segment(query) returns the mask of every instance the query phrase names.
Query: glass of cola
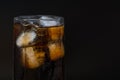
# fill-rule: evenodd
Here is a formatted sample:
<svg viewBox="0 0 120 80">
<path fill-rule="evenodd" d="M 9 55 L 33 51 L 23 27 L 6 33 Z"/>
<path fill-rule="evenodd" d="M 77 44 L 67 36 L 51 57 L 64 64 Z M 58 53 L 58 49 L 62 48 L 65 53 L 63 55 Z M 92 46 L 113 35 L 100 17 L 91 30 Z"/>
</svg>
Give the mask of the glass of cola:
<svg viewBox="0 0 120 80">
<path fill-rule="evenodd" d="M 14 18 L 14 30 L 13 34 L 14 52 L 14 80 L 64 80 L 63 59 L 65 54 L 64 53 L 63 37 L 64 35 L 64 18 L 62 17 L 57 16 L 53 15 L 28 15 L 26 16 L 18 16 Z"/>
</svg>

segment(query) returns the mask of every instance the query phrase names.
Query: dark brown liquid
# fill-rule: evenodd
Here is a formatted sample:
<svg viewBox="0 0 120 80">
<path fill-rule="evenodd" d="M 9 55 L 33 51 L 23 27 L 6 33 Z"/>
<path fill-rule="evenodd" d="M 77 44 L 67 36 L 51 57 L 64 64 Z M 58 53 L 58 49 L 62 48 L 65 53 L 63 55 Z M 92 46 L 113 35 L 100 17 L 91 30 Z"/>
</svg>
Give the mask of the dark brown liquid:
<svg viewBox="0 0 120 80">
<path fill-rule="evenodd" d="M 63 33 L 63 26 L 52 27 L 46 28 L 38 28 L 34 31 L 37 33 L 37 36 L 34 41 L 26 45 L 20 47 L 16 46 L 16 40 L 21 32 L 23 31 L 21 30 L 26 30 L 26 31 L 34 27 L 31 27 L 31 25 L 27 26 L 22 26 L 18 24 L 16 25 L 15 23 L 14 38 L 14 58 L 14 76 L 15 80 L 63 80 L 63 61 L 62 59 L 64 55 L 64 49 L 62 41 Z"/>
</svg>

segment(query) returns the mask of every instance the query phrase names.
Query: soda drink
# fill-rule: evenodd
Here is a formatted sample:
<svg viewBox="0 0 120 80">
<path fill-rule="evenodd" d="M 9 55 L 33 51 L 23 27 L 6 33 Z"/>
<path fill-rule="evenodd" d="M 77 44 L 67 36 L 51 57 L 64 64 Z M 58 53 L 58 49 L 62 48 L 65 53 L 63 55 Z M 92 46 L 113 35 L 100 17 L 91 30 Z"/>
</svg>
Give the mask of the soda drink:
<svg viewBox="0 0 120 80">
<path fill-rule="evenodd" d="M 14 80 L 64 80 L 64 71 L 63 66 L 64 50 L 63 40 L 64 32 L 64 22 L 63 17 L 61 17 L 50 15 L 36 15 L 32 16 L 23 16 L 15 17 L 14 20 L 14 41 Z"/>
</svg>

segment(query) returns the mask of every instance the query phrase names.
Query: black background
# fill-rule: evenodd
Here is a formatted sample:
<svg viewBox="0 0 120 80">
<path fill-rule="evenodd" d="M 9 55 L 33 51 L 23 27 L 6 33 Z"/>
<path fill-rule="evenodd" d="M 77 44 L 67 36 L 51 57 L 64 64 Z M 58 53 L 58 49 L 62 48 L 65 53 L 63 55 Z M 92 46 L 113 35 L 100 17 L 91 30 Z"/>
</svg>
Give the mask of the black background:
<svg viewBox="0 0 120 80">
<path fill-rule="evenodd" d="M 24 15 L 34 15 L 43 14 L 63 16 L 65 19 L 65 50 L 66 54 L 65 59 L 65 79 L 68 80 L 88 80 L 92 79 L 99 80 L 105 79 L 108 80 L 115 80 L 115 78 L 119 78 L 120 74 L 120 69 L 119 60 L 120 62 L 119 56 L 120 56 L 118 51 L 116 50 L 120 48 L 118 46 L 119 38 L 119 31 L 118 27 L 120 27 L 120 10 L 117 5 L 106 2 L 108 3 L 102 2 L 92 3 L 86 2 L 83 4 L 82 2 L 74 1 L 65 1 L 67 2 L 60 0 L 45 0 L 33 1 L 35 0 L 24 1 L 18 0 L 20 1 L 9 1 L 5 0 L 0 2 L 0 80 L 12 80 L 12 71 L 13 73 L 12 66 L 12 60 L 13 56 L 12 49 L 12 39 L 13 23 L 13 19 L 15 16 Z M 118 8 L 116 8 L 110 7 L 114 5 Z"/>
</svg>

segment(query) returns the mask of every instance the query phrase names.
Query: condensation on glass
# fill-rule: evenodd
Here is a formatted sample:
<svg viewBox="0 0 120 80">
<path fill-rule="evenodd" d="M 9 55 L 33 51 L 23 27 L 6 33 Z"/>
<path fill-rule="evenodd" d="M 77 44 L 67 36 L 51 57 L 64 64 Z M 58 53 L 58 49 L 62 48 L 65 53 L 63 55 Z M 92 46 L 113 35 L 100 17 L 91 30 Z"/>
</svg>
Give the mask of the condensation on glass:
<svg viewBox="0 0 120 80">
<path fill-rule="evenodd" d="M 14 80 L 64 80 L 63 59 L 65 54 L 64 53 L 63 37 L 64 35 L 64 21 L 63 17 L 56 16 L 52 15 L 34 15 L 32 16 L 19 16 L 14 18 L 14 39 L 13 43 L 14 41 Z"/>
</svg>

